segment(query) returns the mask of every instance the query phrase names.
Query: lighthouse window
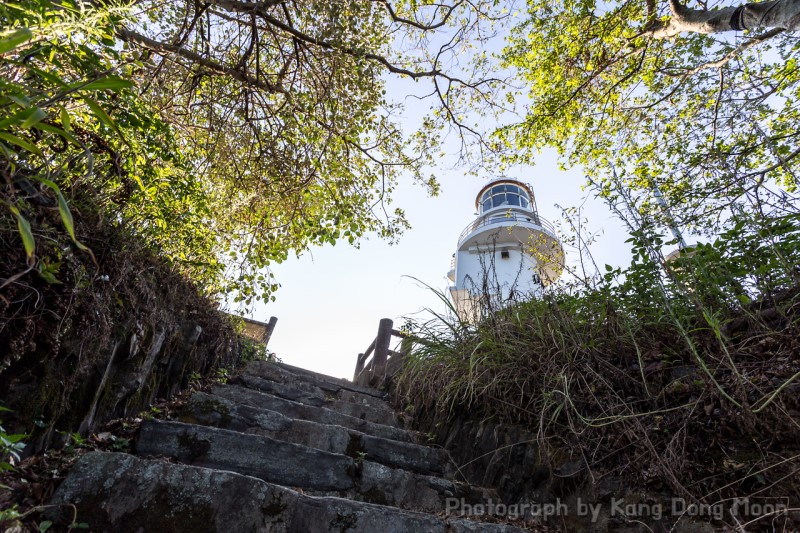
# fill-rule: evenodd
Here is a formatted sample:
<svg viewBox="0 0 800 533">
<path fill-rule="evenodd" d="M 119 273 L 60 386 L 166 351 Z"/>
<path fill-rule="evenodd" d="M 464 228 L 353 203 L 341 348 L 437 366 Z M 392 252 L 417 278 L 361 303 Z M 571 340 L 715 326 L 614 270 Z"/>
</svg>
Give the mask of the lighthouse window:
<svg viewBox="0 0 800 533">
<path fill-rule="evenodd" d="M 517 186 L 509 184 L 501 184 L 493 187 L 484 193 L 481 197 L 481 207 L 483 212 L 495 208 L 505 206 L 514 206 L 529 207 L 530 201 L 528 193 L 523 189 Z"/>
</svg>

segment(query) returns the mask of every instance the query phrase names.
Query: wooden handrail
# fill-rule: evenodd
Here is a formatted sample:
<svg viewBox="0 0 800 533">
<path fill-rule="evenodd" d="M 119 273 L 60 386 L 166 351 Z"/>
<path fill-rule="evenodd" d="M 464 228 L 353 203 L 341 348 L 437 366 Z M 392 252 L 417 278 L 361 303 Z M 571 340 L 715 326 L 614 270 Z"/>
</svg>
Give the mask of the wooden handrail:
<svg viewBox="0 0 800 533">
<path fill-rule="evenodd" d="M 271 338 L 272 332 L 273 334 L 278 319 L 274 316 L 271 316 L 267 324 L 266 330 L 263 337 L 263 342 L 264 346 L 267 346 Z"/>
<path fill-rule="evenodd" d="M 377 340 L 377 337 L 375 340 L 374 338 L 372 342 L 369 346 L 365 351 L 364 354 L 365 357 L 370 355 L 375 348 Z"/>
<path fill-rule="evenodd" d="M 273 333 L 278 319 L 274 316 L 270 317 L 269 321 L 265 323 L 254 319 L 232 315 L 242 320 L 245 324 L 244 335 L 266 346 L 267 346 Z"/>
<path fill-rule="evenodd" d="M 411 348 L 411 336 L 404 332 L 393 329 L 393 320 L 384 318 L 380 320 L 377 334 L 365 352 L 358 354 L 353 379 L 354 383 L 367 386 L 372 385 L 384 377 L 390 360 L 397 361 L 409 352 Z M 400 351 L 391 350 L 389 346 L 393 336 L 403 339 Z M 368 359 L 372 355 L 371 361 Z"/>
</svg>

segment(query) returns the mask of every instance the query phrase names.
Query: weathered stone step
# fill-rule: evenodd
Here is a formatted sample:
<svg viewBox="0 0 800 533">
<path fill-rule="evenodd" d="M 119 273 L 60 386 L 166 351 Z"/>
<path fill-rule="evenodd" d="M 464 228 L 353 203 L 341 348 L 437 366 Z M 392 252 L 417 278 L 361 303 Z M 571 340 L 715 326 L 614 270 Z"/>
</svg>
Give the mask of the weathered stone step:
<svg viewBox="0 0 800 533">
<path fill-rule="evenodd" d="M 360 458 L 426 475 L 451 475 L 448 456 L 443 450 L 417 444 L 375 437 L 339 426 L 289 418 L 277 412 L 242 405 L 218 396 L 199 392 L 192 395 L 180 413 L 180 418 L 183 422 L 200 424 L 265 436 L 355 458 Z"/>
<path fill-rule="evenodd" d="M 73 467 L 65 481 L 61 484 L 50 503 L 62 507 L 50 509 L 50 519 L 64 517 L 56 524 L 67 526 L 77 516 L 79 522 L 87 523 L 92 531 L 113 531 L 117 533 L 150 532 L 194 533 L 202 531 L 234 532 L 315 533 L 333 532 L 364 533 L 467 533 L 515 533 L 524 531 L 510 526 L 486 524 L 459 519 L 448 519 L 382 506 L 329 497 L 313 497 L 251 477 L 238 474 L 158 461 L 150 461 L 119 453 L 91 452 L 82 457 Z"/>
<path fill-rule="evenodd" d="M 387 439 L 409 442 L 412 440 L 410 432 L 401 428 L 379 424 L 344 414 L 322 407 L 318 407 L 280 398 L 276 396 L 238 385 L 221 385 L 212 388 L 212 393 L 240 404 L 278 412 L 290 418 L 307 420 L 324 424 L 336 425 L 355 430 L 370 435 Z"/>
<path fill-rule="evenodd" d="M 352 498 L 380 504 L 423 511 L 442 511 L 447 497 L 462 498 L 469 503 L 483 503 L 492 496 L 487 492 L 441 478 L 417 474 L 400 469 L 395 469 L 366 460 L 360 460 L 266 437 L 210 427 L 174 422 L 152 420 L 143 422 L 136 446 L 137 454 L 167 456 L 186 464 L 236 472 L 253 476 L 277 484 Z"/>
<path fill-rule="evenodd" d="M 278 363 L 262 361 L 253 361 L 246 366 L 242 373 L 289 385 L 294 385 L 304 387 L 309 387 L 323 391 L 327 396 L 346 401 L 377 406 L 384 405 L 388 406 L 388 395 L 380 391 L 356 385 L 346 380 L 325 376 L 327 380 L 317 378 L 313 375 L 318 375 L 305 370 Z M 292 367 L 295 371 L 287 370 Z"/>
<path fill-rule="evenodd" d="M 370 404 L 350 401 L 340 399 L 311 384 L 299 382 L 290 384 L 285 384 L 245 373 L 230 381 L 232 383 L 263 392 L 282 398 L 317 407 L 323 406 L 328 409 L 350 416 L 379 424 L 402 427 L 395 414 L 385 401 L 372 397 Z"/>
<path fill-rule="evenodd" d="M 253 366 L 270 366 L 278 369 L 284 373 L 294 377 L 294 379 L 307 381 L 327 391 L 346 391 L 382 399 L 386 399 L 389 396 L 384 392 L 371 388 L 358 385 L 346 379 L 329 376 L 284 363 L 270 362 L 254 362 Z"/>
</svg>

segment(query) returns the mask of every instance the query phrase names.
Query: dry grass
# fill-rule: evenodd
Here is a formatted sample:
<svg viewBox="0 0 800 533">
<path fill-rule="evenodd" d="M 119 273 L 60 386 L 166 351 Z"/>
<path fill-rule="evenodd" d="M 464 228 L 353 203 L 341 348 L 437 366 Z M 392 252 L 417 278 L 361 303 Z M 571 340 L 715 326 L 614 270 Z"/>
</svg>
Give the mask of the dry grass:
<svg viewBox="0 0 800 533">
<path fill-rule="evenodd" d="M 796 288 L 761 304 L 714 314 L 694 303 L 653 300 L 649 307 L 639 298 L 634 304 L 612 291 L 585 292 L 580 295 L 557 294 L 492 312 L 476 327 L 445 317 L 416 327 L 416 334 L 423 339 L 398 380 L 398 388 L 415 411 L 437 417 L 466 416 L 535 428 L 543 462 L 556 455 L 582 458 L 592 480 L 607 475 L 624 476 L 631 486 L 667 491 L 688 501 L 713 504 L 733 497 L 783 497 L 797 500 L 800 488 L 800 293 Z"/>
</svg>

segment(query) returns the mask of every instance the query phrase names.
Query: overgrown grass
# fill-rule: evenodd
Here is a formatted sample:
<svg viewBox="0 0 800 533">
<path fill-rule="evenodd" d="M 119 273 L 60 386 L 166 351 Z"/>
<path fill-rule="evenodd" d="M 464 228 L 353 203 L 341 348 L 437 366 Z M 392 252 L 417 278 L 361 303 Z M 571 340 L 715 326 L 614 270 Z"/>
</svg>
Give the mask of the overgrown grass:
<svg viewBox="0 0 800 533">
<path fill-rule="evenodd" d="M 413 328 L 420 340 L 397 382 L 405 401 L 419 412 L 438 417 L 466 417 L 526 425 L 536 433 L 542 462 L 564 455 L 584 462 L 593 480 L 605 475 L 622 475 L 635 487 L 665 489 L 687 500 L 712 503 L 735 497 L 791 497 L 800 494 L 800 357 L 800 286 L 794 265 L 798 265 L 797 219 L 778 221 L 783 233 L 771 241 L 759 234 L 729 236 L 701 247 L 662 270 L 651 254 L 658 241 L 634 234 L 634 262 L 624 271 L 612 269 L 579 291 L 560 286 L 541 298 L 490 311 L 478 324 L 467 324 L 450 312 Z"/>
</svg>

